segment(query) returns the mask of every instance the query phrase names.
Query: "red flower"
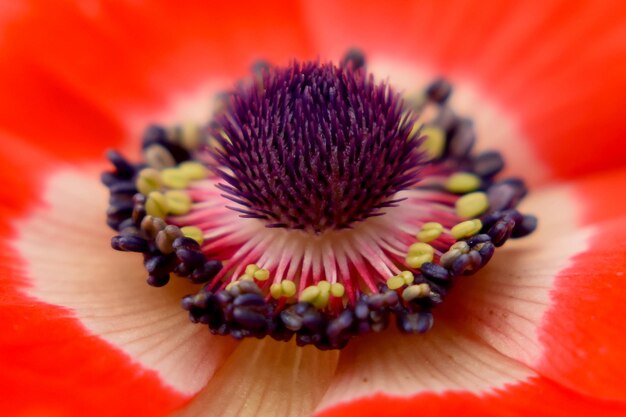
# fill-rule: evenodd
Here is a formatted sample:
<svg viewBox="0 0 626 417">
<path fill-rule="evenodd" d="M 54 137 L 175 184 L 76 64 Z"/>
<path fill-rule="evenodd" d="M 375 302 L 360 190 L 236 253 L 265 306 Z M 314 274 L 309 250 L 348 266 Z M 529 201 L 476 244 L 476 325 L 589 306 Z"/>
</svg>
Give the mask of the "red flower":
<svg viewBox="0 0 626 417">
<path fill-rule="evenodd" d="M 374 2 L 277 3 L 190 6 L 187 2 L 142 5 L 135 2 L 63 4 L 34 2 L 0 7 L 0 136 L 2 265 L 0 355 L 1 414 L 8 415 L 165 415 L 175 410 L 202 415 L 369 415 L 462 414 L 481 415 L 625 415 L 626 387 L 621 374 L 626 367 L 626 345 L 620 313 L 626 297 L 620 284 L 624 281 L 626 245 L 619 238 L 626 229 L 626 200 L 620 191 L 626 182 L 622 94 L 626 89 L 626 9 L 621 2 L 457 2 L 443 6 L 426 2 L 387 3 L 382 7 Z M 499 251 L 490 267 L 458 286 L 438 314 L 438 323 L 430 333 L 412 338 L 391 332 L 355 339 L 343 352 L 325 352 L 267 340 L 236 343 L 186 323 L 177 300 L 188 290 L 182 286 L 156 292 L 145 285 L 136 258 L 111 251 L 104 216 L 106 193 L 97 180 L 104 148 L 131 148 L 146 122 L 189 117 L 191 104 L 239 78 L 256 57 L 284 64 L 292 57 L 337 59 L 349 46 L 362 46 L 377 72 L 408 88 L 422 79 L 415 74 L 445 74 L 458 86 L 459 105 L 476 118 L 481 141 L 502 150 L 511 162 L 510 171 L 529 179 L 534 189 L 524 208 L 540 217 L 543 226 L 530 238 Z"/>
</svg>

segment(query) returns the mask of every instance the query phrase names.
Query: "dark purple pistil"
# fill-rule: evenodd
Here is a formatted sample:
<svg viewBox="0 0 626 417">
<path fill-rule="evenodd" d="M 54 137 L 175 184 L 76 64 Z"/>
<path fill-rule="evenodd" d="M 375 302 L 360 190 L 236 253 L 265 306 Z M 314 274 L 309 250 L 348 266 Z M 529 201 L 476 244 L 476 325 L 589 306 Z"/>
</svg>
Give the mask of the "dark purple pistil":
<svg viewBox="0 0 626 417">
<path fill-rule="evenodd" d="M 383 208 L 394 205 L 396 192 L 413 186 L 417 181 L 421 156 L 417 148 L 419 140 L 411 135 L 416 116 L 405 108 L 401 97 L 385 83 L 378 83 L 358 65 L 337 66 L 313 63 L 295 63 L 285 68 L 272 67 L 263 71 L 256 81 L 239 86 L 233 93 L 223 113 L 217 116 L 211 132 L 223 149 L 212 150 L 218 163 L 217 171 L 222 180 L 219 186 L 237 206 L 230 207 L 248 217 L 264 219 L 269 227 L 304 229 L 318 233 L 328 229 L 341 229 L 372 216 L 381 214 Z"/>
</svg>

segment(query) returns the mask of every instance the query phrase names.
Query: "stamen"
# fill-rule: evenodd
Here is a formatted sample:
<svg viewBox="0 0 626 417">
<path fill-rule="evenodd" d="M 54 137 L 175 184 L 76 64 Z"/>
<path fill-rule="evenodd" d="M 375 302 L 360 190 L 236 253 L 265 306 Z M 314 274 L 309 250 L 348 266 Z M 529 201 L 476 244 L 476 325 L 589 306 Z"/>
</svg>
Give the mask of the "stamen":
<svg viewBox="0 0 626 417">
<path fill-rule="evenodd" d="M 101 176 L 111 193 L 107 222 L 119 234 L 110 241 L 115 250 L 143 253 L 148 285 L 162 287 L 172 279 L 186 279 L 203 287 L 181 301 L 192 322 L 207 325 L 212 333 L 240 338 L 269 336 L 281 341 L 294 338 L 299 345 L 312 344 L 323 350 L 343 348 L 351 338 L 367 332 L 381 332 L 393 321 L 403 333 L 422 333 L 433 327 L 433 308 L 442 303 L 458 277 L 477 273 L 509 238 L 525 237 L 537 227 L 537 218 L 517 212 L 516 207 L 528 191 L 522 180 L 515 178 L 495 179 L 505 164 L 499 152 L 472 153 L 476 137 L 471 120 L 458 117 L 447 104 L 453 88 L 443 79 L 427 87 L 422 102 L 405 102 L 387 83 L 378 83 L 366 73 L 363 53 L 351 50 L 339 67 L 313 62 L 279 68 L 266 63 L 258 64 L 251 79 L 219 97 L 219 107 L 207 126 L 147 127 L 143 140 L 144 162 L 133 164 L 114 151 L 107 154 L 115 169 Z"/>
</svg>

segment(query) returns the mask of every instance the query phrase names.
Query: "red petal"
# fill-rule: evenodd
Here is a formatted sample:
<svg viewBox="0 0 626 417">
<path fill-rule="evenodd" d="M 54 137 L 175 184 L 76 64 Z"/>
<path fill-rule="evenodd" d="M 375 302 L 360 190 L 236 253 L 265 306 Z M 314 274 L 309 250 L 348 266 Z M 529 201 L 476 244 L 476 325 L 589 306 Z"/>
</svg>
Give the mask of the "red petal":
<svg viewBox="0 0 626 417">
<path fill-rule="evenodd" d="M 589 225 L 593 233 L 588 250 L 576 257 L 571 267 L 559 274 L 553 292 L 554 306 L 546 316 L 542 330 L 542 340 L 548 348 L 544 359 L 536 369 L 542 373 L 569 387 L 603 398 L 626 401 L 626 383 L 619 370 L 626 369 L 626 340 L 623 336 L 626 331 L 626 323 L 623 319 L 626 297 L 623 285 L 626 261 L 626 244 L 622 237 L 626 235 L 626 199 L 622 192 L 626 184 L 626 170 L 618 173 L 604 174 L 577 184 L 576 190 L 584 209 L 581 226 Z"/>
<path fill-rule="evenodd" d="M 128 127 L 138 114 L 145 115 L 163 109 L 173 94 L 191 90 L 215 77 L 233 76 L 244 72 L 253 60 L 259 58 L 281 61 L 307 52 L 307 37 L 299 24 L 298 5 L 267 2 L 254 6 L 242 7 L 237 3 L 222 3 L 213 5 L 172 2 L 144 7 L 133 2 L 93 3 L 93 7 L 84 4 L 33 2 L 20 8 L 20 12 L 3 27 L 2 62 L 0 66 L 0 94 L 11 99 L 0 103 L 0 124 L 13 135 L 27 138 L 64 156 L 94 156 L 89 150 L 118 144 L 125 133 L 120 126 Z"/>
<path fill-rule="evenodd" d="M 568 177 L 622 165 L 626 155 L 626 147 L 621 146 L 626 129 L 621 116 L 622 108 L 620 92 L 626 90 L 626 78 L 622 75 L 626 63 L 626 3 L 618 1 L 572 3 L 567 1 L 531 2 L 503 2 L 495 0 L 479 2 L 468 0 L 440 3 L 426 1 L 394 3 L 334 1 L 312 1 L 308 3 L 307 16 L 319 49 L 328 57 L 337 57 L 349 46 L 362 46 L 370 56 L 409 60 L 443 73 L 460 82 L 471 82 L 479 87 L 480 91 L 518 118 L 522 130 L 528 137 L 540 158 L 560 177 Z"/>
<path fill-rule="evenodd" d="M 166 415 L 186 401 L 185 397 L 162 384 L 155 372 L 147 371 L 133 362 L 124 354 L 87 332 L 66 309 L 39 302 L 26 295 L 22 290 L 28 286 L 19 254 L 7 243 L 7 238 L 14 237 L 17 233 L 12 222 L 21 210 L 5 206 L 0 211 L 0 248 L 3 277 L 0 281 L 0 320 L 2 324 L 0 334 L 0 387 L 3 397 L 0 406 L 0 415 L 94 416 L 117 415 Z"/>
<path fill-rule="evenodd" d="M 456 287 L 441 313 L 462 328 L 470 330 L 502 353 L 522 362 L 544 376 L 585 395 L 612 400 L 626 401 L 626 384 L 617 369 L 626 369 L 626 343 L 622 335 L 626 330 L 625 323 L 621 318 L 626 295 L 619 283 L 623 280 L 626 245 L 614 236 L 626 234 L 626 200 L 619 192 L 626 183 L 626 170 L 578 182 L 564 188 L 567 192 L 559 196 L 559 188 L 548 189 L 546 197 L 556 197 L 542 200 L 540 191 L 531 195 L 529 202 L 540 219 L 539 228 L 535 234 L 521 242 L 512 242 L 497 254 L 491 264 L 475 278 Z"/>
<path fill-rule="evenodd" d="M 361 417 L 430 415 L 434 416 L 501 417 L 524 417 L 530 415 L 538 417 L 551 417 L 561 415 L 586 417 L 591 415 L 612 416 L 623 416 L 626 412 L 626 406 L 589 399 L 567 390 L 544 378 L 537 377 L 525 382 L 517 384 L 492 392 L 479 395 L 466 392 L 425 393 L 406 398 L 377 394 L 356 402 L 340 404 L 318 413 L 316 417 L 362 416 Z"/>
</svg>

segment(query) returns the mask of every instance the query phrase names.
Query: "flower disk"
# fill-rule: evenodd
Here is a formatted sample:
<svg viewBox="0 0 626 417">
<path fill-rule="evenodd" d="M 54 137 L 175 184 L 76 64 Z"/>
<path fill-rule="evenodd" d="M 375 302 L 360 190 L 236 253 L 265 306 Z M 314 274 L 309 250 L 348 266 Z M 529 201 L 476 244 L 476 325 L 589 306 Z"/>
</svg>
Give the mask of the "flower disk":
<svg viewBox="0 0 626 417">
<path fill-rule="evenodd" d="M 269 227 L 300 229 L 320 233 L 328 229 L 344 229 L 369 217 L 382 214 L 381 209 L 399 202 L 393 197 L 400 191 L 417 184 L 421 155 L 417 148 L 420 142 L 412 132 L 417 117 L 404 107 L 402 98 L 385 83 L 378 83 L 362 69 L 310 62 L 266 69 L 252 82 L 241 84 L 234 93 L 222 113 L 217 116 L 210 130 L 220 145 L 212 151 L 218 163 L 216 171 L 223 181 L 218 186 L 238 207 L 229 207 L 246 217 L 263 219 Z"/>
<path fill-rule="evenodd" d="M 101 177 L 111 192 L 107 223 L 119 233 L 111 242 L 115 250 L 142 253 L 149 286 L 162 287 L 172 279 L 186 279 L 203 287 L 180 302 L 192 322 L 206 325 L 212 333 L 236 338 L 268 337 L 324 349 L 341 349 L 354 337 L 368 332 L 382 332 L 393 320 L 404 333 L 424 333 L 433 326 L 433 309 L 441 304 L 457 279 L 477 273 L 509 238 L 525 237 L 536 228 L 537 218 L 520 213 L 516 207 L 528 192 L 521 178 L 497 178 L 505 163 L 496 151 L 474 152 L 475 136 L 472 120 L 457 115 L 447 103 L 453 87 L 443 79 L 428 85 L 421 100 L 404 102 L 386 83 L 376 83 L 364 70 L 364 58 L 351 54 L 338 66 L 316 62 L 263 68 L 219 100 L 223 102 L 204 129 L 198 126 L 148 127 L 143 138 L 143 161 L 135 164 L 114 151 L 108 155 L 115 169 Z"/>
</svg>

